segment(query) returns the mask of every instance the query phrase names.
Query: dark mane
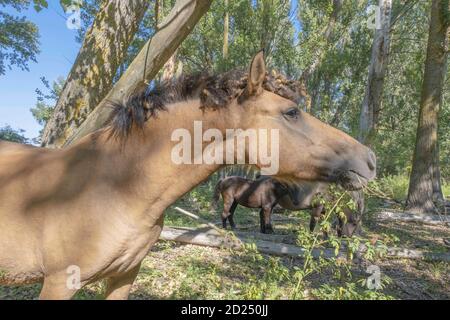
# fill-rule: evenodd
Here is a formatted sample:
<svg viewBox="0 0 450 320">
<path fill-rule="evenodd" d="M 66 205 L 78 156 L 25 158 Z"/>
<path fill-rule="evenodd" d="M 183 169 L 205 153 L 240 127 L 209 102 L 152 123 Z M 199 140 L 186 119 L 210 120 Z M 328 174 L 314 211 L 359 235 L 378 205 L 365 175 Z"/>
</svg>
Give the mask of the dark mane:
<svg viewBox="0 0 450 320">
<path fill-rule="evenodd" d="M 111 134 L 116 137 L 123 138 L 128 136 L 133 127 L 142 128 L 147 120 L 157 116 L 158 112 L 166 110 L 168 104 L 193 98 L 199 98 L 202 110 L 210 109 L 215 110 L 226 107 L 233 98 L 239 97 L 245 100 L 245 89 L 247 85 L 247 72 L 243 70 L 238 69 L 217 75 L 212 75 L 205 73 L 199 73 L 191 75 L 183 75 L 175 80 L 162 82 L 150 90 L 144 90 L 132 95 L 124 102 L 113 102 L 110 104 L 113 110 L 109 123 L 112 129 Z M 300 87 L 298 82 L 287 78 L 281 74 L 272 71 L 266 75 L 265 81 L 263 85 L 266 90 L 273 92 L 281 96 L 299 103 L 302 96 L 300 92 Z"/>
</svg>

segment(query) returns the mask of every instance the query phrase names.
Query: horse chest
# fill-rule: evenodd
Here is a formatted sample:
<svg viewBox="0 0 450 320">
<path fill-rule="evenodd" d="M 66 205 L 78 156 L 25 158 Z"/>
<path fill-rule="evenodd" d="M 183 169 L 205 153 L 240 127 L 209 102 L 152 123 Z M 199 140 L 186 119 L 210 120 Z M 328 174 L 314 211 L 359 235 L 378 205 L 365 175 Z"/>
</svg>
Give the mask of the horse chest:
<svg viewBox="0 0 450 320">
<path fill-rule="evenodd" d="M 104 273 L 121 273 L 129 271 L 139 264 L 145 257 L 152 246 L 158 239 L 163 226 L 158 224 L 149 228 L 141 228 L 137 229 L 132 227 L 126 230 L 123 230 L 121 234 L 116 236 L 110 243 L 111 251 L 107 258 L 108 262 L 108 266 L 104 271 Z"/>
</svg>

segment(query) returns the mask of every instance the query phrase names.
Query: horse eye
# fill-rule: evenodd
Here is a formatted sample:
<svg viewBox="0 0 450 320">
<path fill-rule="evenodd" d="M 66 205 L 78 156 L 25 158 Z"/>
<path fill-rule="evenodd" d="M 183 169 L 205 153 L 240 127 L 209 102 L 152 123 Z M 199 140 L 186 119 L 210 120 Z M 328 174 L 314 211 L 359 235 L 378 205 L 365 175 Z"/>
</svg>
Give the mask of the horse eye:
<svg viewBox="0 0 450 320">
<path fill-rule="evenodd" d="M 284 116 L 285 116 L 292 119 L 298 119 L 298 117 L 300 113 L 299 109 L 295 108 L 292 108 L 288 110 L 289 111 L 284 112 Z"/>
</svg>

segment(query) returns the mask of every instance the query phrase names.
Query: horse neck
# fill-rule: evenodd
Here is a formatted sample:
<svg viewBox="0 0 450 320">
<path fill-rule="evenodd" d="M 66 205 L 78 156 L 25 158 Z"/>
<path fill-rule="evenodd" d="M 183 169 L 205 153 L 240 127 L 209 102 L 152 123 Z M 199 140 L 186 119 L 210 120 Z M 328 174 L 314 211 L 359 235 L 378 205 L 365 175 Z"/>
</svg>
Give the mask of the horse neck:
<svg viewBox="0 0 450 320">
<path fill-rule="evenodd" d="M 225 128 L 233 128 L 237 120 L 230 110 L 202 111 L 198 100 L 176 103 L 167 107 L 168 111 L 161 111 L 156 118 L 149 119 L 143 130 L 135 130 L 121 147 L 117 146 L 118 157 L 125 163 L 116 166 L 118 171 L 122 170 L 135 171 L 135 175 L 129 182 L 128 190 L 135 200 L 147 203 L 146 210 L 151 215 L 159 214 L 183 195 L 203 181 L 220 168 L 222 164 L 175 164 L 171 157 L 173 147 L 178 143 L 170 140 L 174 130 L 182 128 L 187 130 L 194 140 L 194 121 L 202 121 L 203 131 L 214 127 L 225 133 Z"/>
</svg>

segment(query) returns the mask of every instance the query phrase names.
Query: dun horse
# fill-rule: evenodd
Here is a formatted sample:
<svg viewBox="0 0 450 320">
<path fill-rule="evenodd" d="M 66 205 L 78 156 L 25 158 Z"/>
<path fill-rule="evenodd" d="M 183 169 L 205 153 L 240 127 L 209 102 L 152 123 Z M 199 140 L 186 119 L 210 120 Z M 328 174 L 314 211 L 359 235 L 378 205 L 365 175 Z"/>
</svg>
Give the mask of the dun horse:
<svg viewBox="0 0 450 320">
<path fill-rule="evenodd" d="M 224 141 L 236 138 L 226 135 L 226 129 L 273 129 L 279 132 L 279 163 L 277 176 L 281 179 L 337 182 L 349 189 L 357 189 L 375 177 L 375 155 L 371 150 L 344 133 L 299 110 L 296 101 L 296 92 L 290 89 L 289 84 L 267 75 L 263 55 L 261 51 L 252 60 L 248 74 L 230 72 L 216 76 L 186 76 L 173 83 L 159 86 L 151 91 L 134 95 L 123 104 L 117 104 L 114 116 L 109 124 L 65 149 L 52 150 L 4 142 L 0 143 L 0 284 L 16 284 L 43 281 L 40 299 L 67 299 L 72 297 L 81 286 L 106 278 L 106 298 L 111 299 L 127 298 L 142 261 L 161 233 L 165 209 L 224 165 L 220 163 L 175 163 L 172 159 L 172 151 L 176 143 L 170 140 L 174 130 L 184 128 L 193 134 L 193 121 L 202 121 L 204 129 L 214 128 L 222 133 Z M 256 167 L 263 168 L 265 164 L 258 160 Z"/>
</svg>

